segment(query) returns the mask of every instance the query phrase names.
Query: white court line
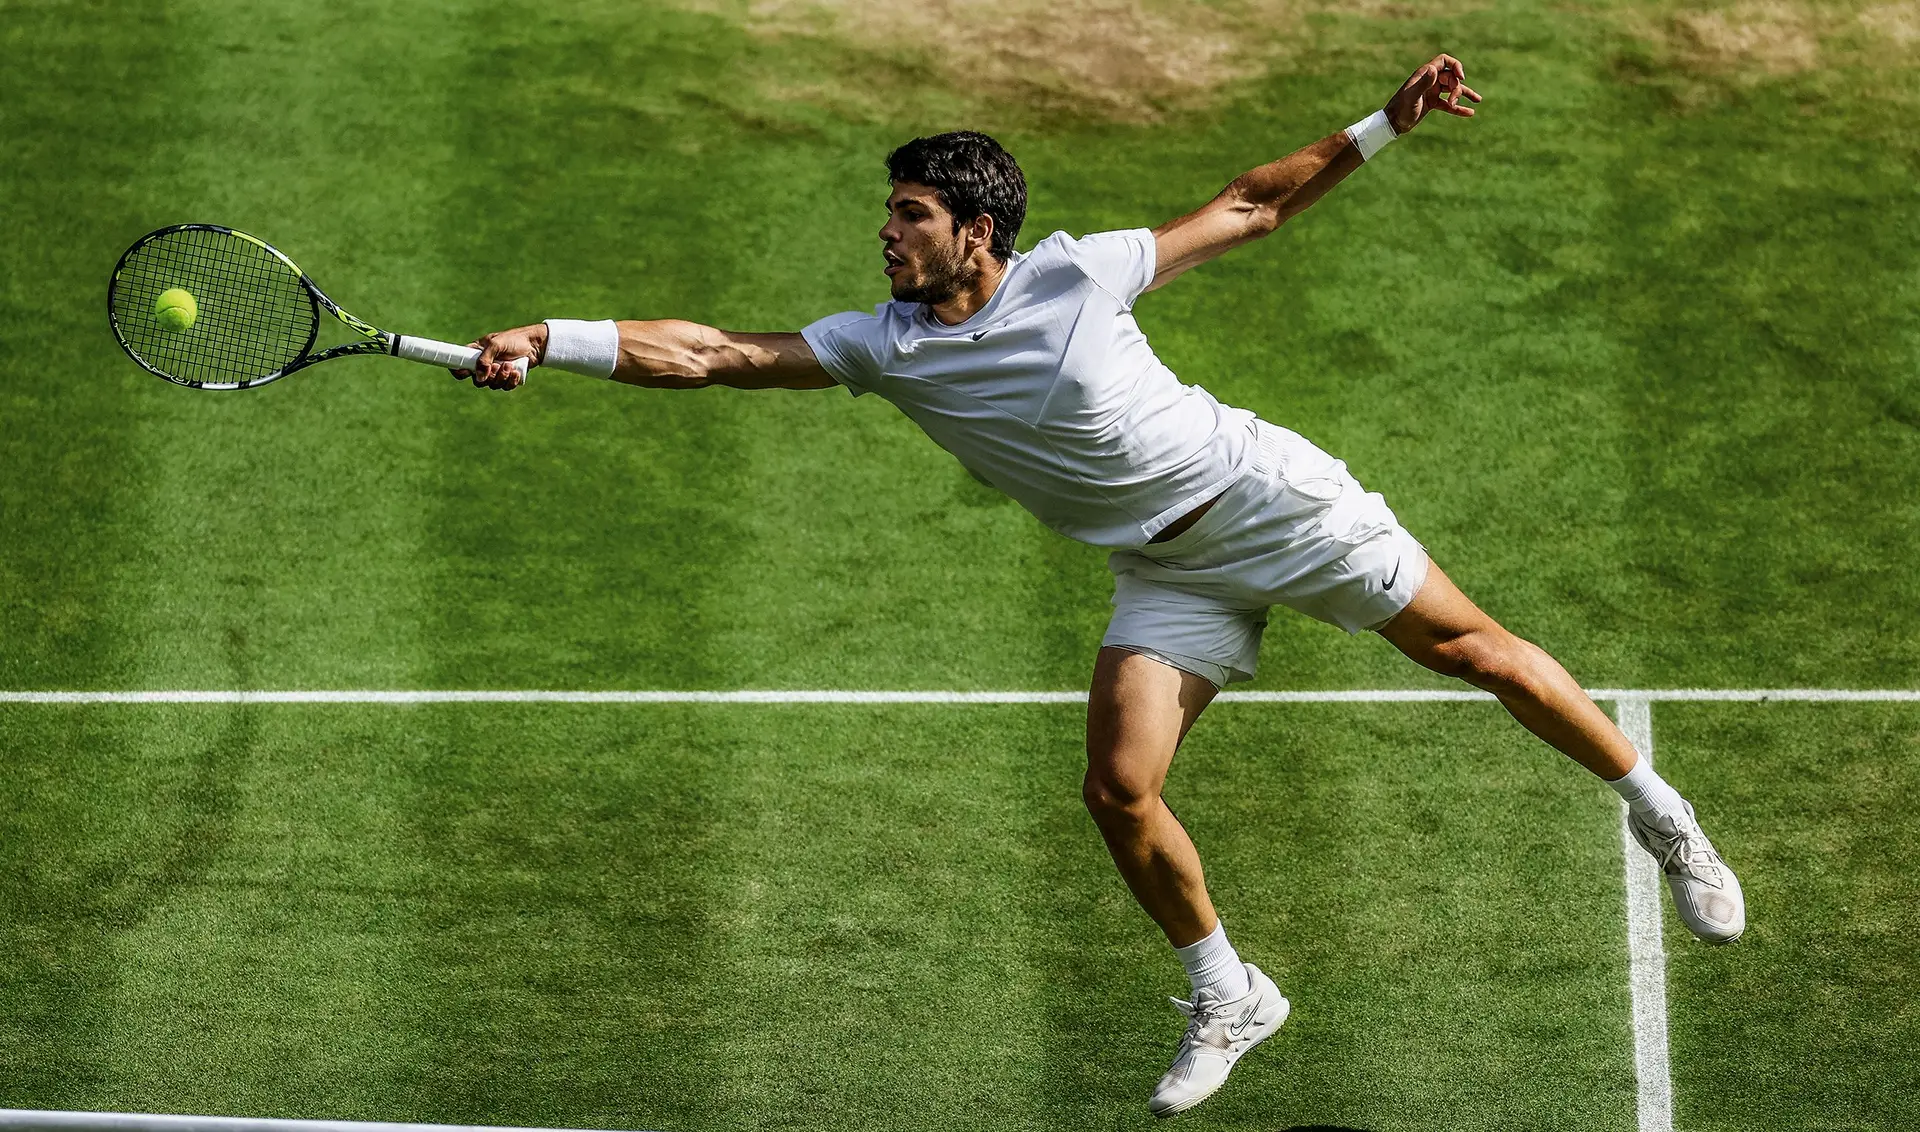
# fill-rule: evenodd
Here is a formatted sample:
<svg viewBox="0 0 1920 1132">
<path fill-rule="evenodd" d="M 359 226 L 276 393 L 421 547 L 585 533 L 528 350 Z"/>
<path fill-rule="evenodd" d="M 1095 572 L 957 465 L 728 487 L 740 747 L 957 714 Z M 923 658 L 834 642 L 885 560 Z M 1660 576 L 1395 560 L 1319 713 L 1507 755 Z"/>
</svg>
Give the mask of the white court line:
<svg viewBox="0 0 1920 1132">
<path fill-rule="evenodd" d="M 1673 1132 L 1672 1101 L 1660 891 L 1664 879 L 1653 858 L 1639 846 L 1628 827 L 1626 803 L 1622 801 L 1620 825 L 1625 866 L 1631 1002 L 1638 1101 L 1638 1132 Z M 1650 703 L 1645 699 L 1621 697 L 1617 701 L 1618 725 L 1643 758 L 1651 765 L 1654 751 Z"/>
<path fill-rule="evenodd" d="M 0 1129 L 49 1130 L 56 1132 L 559 1132 L 555 1130 L 484 1126 L 333 1120 L 286 1119 L 39 1110 L 0 1109 Z"/>
<path fill-rule="evenodd" d="M 61 704 L 361 704 L 528 703 L 639 704 L 670 703 L 827 704 L 974 704 L 1085 703 L 1085 691 L 939 691 L 769 690 L 705 691 L 426 690 L 146 690 L 142 691 L 0 691 L 0 703 Z M 1599 689 L 1588 690 L 1595 700 L 1625 702 L 1920 702 L 1920 690 L 1780 689 Z M 1217 696 L 1217 703 L 1455 702 L 1492 700 L 1486 692 L 1422 689 L 1306 691 L 1227 691 Z"/>
<path fill-rule="evenodd" d="M 1629 700 L 1683 702 L 1920 702 L 1920 690 L 1902 689 L 1799 689 L 1590 689 L 1588 695 L 1597 700 Z"/>
</svg>

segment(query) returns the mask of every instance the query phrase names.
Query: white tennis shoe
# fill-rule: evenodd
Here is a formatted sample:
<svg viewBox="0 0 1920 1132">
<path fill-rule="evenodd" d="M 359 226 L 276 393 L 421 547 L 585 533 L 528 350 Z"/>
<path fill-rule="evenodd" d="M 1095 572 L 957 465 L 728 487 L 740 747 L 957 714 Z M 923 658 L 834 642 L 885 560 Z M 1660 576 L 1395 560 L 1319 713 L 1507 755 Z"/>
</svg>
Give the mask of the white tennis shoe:
<svg viewBox="0 0 1920 1132">
<path fill-rule="evenodd" d="M 1696 821 L 1691 804 L 1686 804 L 1686 817 L 1673 832 L 1661 829 L 1652 822 L 1629 810 L 1628 824 L 1635 838 L 1656 860 L 1666 875 L 1678 917 L 1697 938 L 1712 944 L 1732 943 L 1743 934 L 1746 923 L 1744 896 L 1737 877 L 1718 854 Z"/>
<path fill-rule="evenodd" d="M 1173 1005 L 1191 1019 L 1172 1064 L 1151 1095 L 1148 1106 L 1155 1116 L 1167 1117 L 1189 1110 L 1221 1088 L 1234 1064 L 1251 1049 L 1280 1028 L 1290 1013 L 1290 1004 L 1269 977 L 1252 964 L 1244 964 L 1252 987 L 1243 997 L 1223 1002 L 1208 991 L 1200 991 L 1192 1002 L 1171 998 Z"/>
</svg>

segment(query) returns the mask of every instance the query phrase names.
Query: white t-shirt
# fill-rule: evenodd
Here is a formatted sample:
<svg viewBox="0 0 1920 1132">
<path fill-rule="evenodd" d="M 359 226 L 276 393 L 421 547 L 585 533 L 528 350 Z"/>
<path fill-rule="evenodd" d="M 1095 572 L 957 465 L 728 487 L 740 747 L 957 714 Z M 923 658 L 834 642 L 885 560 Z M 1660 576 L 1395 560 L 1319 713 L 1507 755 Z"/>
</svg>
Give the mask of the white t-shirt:
<svg viewBox="0 0 1920 1132">
<path fill-rule="evenodd" d="M 1055 531 L 1095 546 L 1140 547 L 1168 524 L 1230 485 L 1252 456 L 1251 412 L 1224 406 L 1200 387 L 1183 385 L 1153 353 L 1130 310 L 1156 273 L 1156 247 L 1149 229 L 1092 234 L 1078 241 L 1058 231 L 1025 254 L 1014 253 L 999 286 L 987 305 L 958 326 L 944 326 L 920 303 L 886 302 L 867 315 L 855 311 L 823 318 L 801 331 L 826 371 L 856 396 L 873 391 L 894 404 L 973 473 L 1010 496 Z"/>
</svg>

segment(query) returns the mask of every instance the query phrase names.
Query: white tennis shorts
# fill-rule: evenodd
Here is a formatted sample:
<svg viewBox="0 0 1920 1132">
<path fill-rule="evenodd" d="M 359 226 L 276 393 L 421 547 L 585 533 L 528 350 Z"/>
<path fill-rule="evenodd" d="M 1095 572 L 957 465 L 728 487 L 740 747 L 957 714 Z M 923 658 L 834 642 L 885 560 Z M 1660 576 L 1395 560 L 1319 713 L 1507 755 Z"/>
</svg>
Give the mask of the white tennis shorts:
<svg viewBox="0 0 1920 1132">
<path fill-rule="evenodd" d="M 1380 494 L 1367 492 L 1341 462 L 1291 430 L 1255 420 L 1255 454 L 1249 468 L 1192 527 L 1169 541 L 1112 553 L 1108 561 L 1115 578 L 1114 613 L 1102 644 L 1141 653 L 1204 677 L 1219 686 L 1253 677 L 1270 606 L 1283 605 L 1354 633 L 1383 625 L 1410 603 L 1427 576 L 1430 561 L 1423 546 L 1404 530 Z"/>
</svg>

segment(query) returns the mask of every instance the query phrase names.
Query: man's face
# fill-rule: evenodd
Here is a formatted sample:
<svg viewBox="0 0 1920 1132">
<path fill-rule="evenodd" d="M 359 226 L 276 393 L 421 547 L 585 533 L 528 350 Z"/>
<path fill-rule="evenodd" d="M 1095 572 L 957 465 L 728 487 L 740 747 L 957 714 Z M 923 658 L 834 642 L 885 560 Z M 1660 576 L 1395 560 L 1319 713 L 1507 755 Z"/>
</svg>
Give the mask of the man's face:
<svg viewBox="0 0 1920 1132">
<path fill-rule="evenodd" d="M 945 302 L 972 283 L 979 270 L 970 261 L 965 248 L 965 230 L 956 233 L 953 218 L 933 188 L 912 182 L 895 183 L 887 202 L 888 220 L 879 232 L 893 299 L 934 305 Z"/>
</svg>

